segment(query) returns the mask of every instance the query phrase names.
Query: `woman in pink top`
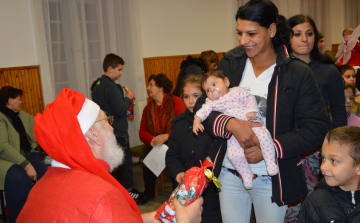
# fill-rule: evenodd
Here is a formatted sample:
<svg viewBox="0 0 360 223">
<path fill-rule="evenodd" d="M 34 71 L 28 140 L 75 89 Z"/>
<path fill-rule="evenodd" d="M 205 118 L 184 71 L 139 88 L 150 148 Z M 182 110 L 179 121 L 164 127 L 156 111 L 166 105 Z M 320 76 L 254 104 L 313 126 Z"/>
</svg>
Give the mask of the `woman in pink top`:
<svg viewBox="0 0 360 223">
<path fill-rule="evenodd" d="M 346 82 L 344 88 L 345 98 L 345 102 L 346 110 L 348 117 L 348 126 L 355 126 L 360 127 L 360 118 L 350 112 L 354 104 L 354 99 L 356 91 L 355 86 L 347 83 Z"/>
</svg>

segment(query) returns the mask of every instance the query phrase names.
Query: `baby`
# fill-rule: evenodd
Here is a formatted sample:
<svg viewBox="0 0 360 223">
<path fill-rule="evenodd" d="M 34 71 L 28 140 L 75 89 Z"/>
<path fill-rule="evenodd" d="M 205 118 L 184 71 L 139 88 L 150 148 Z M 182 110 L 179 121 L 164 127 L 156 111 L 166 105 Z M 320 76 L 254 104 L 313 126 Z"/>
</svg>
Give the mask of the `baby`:
<svg viewBox="0 0 360 223">
<path fill-rule="evenodd" d="M 196 135 L 199 130 L 203 132 L 204 128 L 201 122 L 207 118 L 212 111 L 218 111 L 241 120 L 255 121 L 257 118 L 255 113 L 259 111 L 255 97 L 242 88 L 238 87 L 228 88 L 230 83 L 228 79 L 221 70 L 212 70 L 203 75 L 202 82 L 202 86 L 208 98 L 206 100 L 201 109 L 198 110 L 193 124 L 193 130 Z M 252 189 L 252 184 L 253 174 L 248 163 L 243 149 L 233 135 L 227 142 L 227 149 L 228 159 L 242 178 L 246 189 Z M 276 175 L 278 172 L 278 167 L 275 161 L 275 154 L 273 141 L 269 132 L 264 125 L 263 127 L 254 127 L 253 130 L 260 142 L 262 154 L 267 167 L 267 171 L 270 176 Z"/>
</svg>

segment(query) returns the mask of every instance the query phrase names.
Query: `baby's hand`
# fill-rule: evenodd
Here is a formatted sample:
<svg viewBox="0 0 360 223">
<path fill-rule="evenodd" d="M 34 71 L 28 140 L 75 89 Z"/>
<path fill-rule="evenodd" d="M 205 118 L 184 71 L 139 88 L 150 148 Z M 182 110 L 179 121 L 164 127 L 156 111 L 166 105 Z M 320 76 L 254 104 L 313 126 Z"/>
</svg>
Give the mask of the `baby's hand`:
<svg viewBox="0 0 360 223">
<path fill-rule="evenodd" d="M 193 132 L 197 135 L 199 134 L 197 134 L 199 130 L 202 132 L 204 131 L 204 127 L 201 123 L 201 118 L 197 116 L 198 117 L 195 117 L 193 124 Z"/>
<path fill-rule="evenodd" d="M 199 131 L 203 132 L 204 131 L 204 127 L 201 123 L 195 124 L 194 122 L 193 128 L 193 132 L 197 135 L 198 135 L 197 132 Z"/>
<path fill-rule="evenodd" d="M 256 120 L 257 119 L 256 114 L 255 112 L 250 112 L 246 114 L 246 116 L 249 121 L 254 120 Z"/>
</svg>

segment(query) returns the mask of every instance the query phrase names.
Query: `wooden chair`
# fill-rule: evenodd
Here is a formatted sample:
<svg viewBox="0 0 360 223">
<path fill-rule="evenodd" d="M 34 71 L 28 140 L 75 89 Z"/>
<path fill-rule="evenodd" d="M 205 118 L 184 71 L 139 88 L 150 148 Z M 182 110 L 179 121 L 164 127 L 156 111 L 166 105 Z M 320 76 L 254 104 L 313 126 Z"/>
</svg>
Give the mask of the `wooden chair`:
<svg viewBox="0 0 360 223">
<path fill-rule="evenodd" d="M 160 175 L 157 179 L 156 177 L 155 184 L 155 197 L 159 196 L 158 195 L 158 191 L 157 180 L 160 176 L 161 182 L 161 191 L 165 191 L 165 186 L 164 177 L 164 173 L 165 169 Z"/>
<path fill-rule="evenodd" d="M 140 157 L 140 154 L 141 150 L 144 146 L 144 144 L 139 145 L 134 147 L 131 147 L 130 150 L 132 154 L 133 157 Z M 161 191 L 165 191 L 164 173 L 165 170 L 160 174 L 161 184 Z M 157 180 L 157 178 L 155 181 L 155 195 L 157 198 L 158 194 Z M 133 166 L 139 165 L 140 163 L 141 162 L 139 162 L 133 163 Z"/>
</svg>

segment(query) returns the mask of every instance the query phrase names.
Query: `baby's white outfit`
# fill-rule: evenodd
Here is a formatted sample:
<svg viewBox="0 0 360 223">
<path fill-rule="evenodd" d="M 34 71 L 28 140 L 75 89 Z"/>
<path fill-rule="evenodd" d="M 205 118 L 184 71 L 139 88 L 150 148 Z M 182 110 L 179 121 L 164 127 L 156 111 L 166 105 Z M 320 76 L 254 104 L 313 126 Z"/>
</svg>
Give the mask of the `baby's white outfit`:
<svg viewBox="0 0 360 223">
<path fill-rule="evenodd" d="M 259 111 L 255 97 L 248 92 L 244 88 L 238 87 L 232 87 L 228 93 L 216 100 L 212 101 L 207 98 L 205 104 L 203 104 L 202 108 L 197 111 L 196 116 L 198 116 L 204 121 L 212 111 L 217 111 L 233 117 L 239 120 L 247 120 L 246 113 L 251 112 L 259 112 Z M 227 155 L 230 162 L 241 176 L 243 180 L 245 189 L 252 189 L 252 184 L 253 174 L 245 156 L 244 151 L 234 136 L 232 135 L 227 143 Z M 253 127 L 254 132 L 258 138 L 263 156 L 267 169 L 268 174 L 271 176 L 278 174 L 278 166 L 275 160 L 275 151 L 273 141 L 270 132 L 266 129 L 265 125 L 258 127 Z"/>
</svg>

